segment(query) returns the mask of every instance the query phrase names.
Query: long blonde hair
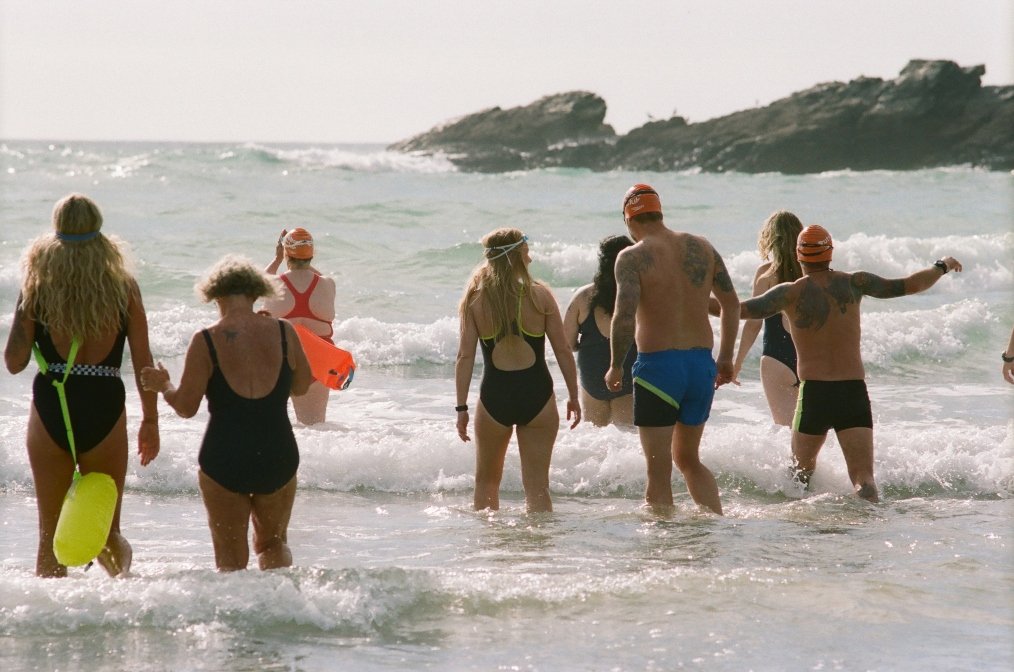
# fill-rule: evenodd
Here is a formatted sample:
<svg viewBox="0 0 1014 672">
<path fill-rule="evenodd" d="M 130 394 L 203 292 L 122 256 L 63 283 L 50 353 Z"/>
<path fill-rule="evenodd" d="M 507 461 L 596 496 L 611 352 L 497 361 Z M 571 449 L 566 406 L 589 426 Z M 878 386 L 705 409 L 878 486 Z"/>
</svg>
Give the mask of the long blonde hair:
<svg viewBox="0 0 1014 672">
<path fill-rule="evenodd" d="M 765 275 L 775 278 L 778 283 L 795 281 L 803 275 L 796 257 L 796 244 L 797 238 L 803 227 L 797 216 L 785 210 L 781 210 L 773 213 L 768 217 L 761 229 L 758 241 L 758 249 L 763 259 L 771 261 L 771 265 Z"/>
<path fill-rule="evenodd" d="M 459 305 L 459 316 L 464 319 L 470 307 L 479 297 L 480 291 L 484 309 L 488 312 L 494 327 L 494 336 L 498 340 L 507 335 L 510 325 L 516 319 L 520 297 L 529 296 L 539 312 L 545 312 L 532 294 L 532 285 L 541 283 L 532 279 L 524 262 L 522 241 L 525 234 L 514 228 L 500 228 L 486 235 L 481 241 L 484 249 L 484 261 L 475 268 L 467 283 L 463 297 Z M 504 248 L 513 245 L 513 249 L 504 254 Z"/>
<path fill-rule="evenodd" d="M 23 308 L 28 316 L 55 331 L 75 336 L 85 340 L 117 331 L 126 317 L 133 280 L 117 240 L 108 238 L 99 232 L 103 221 L 100 210 L 94 202 L 84 195 L 74 193 L 60 200 L 54 207 L 52 220 L 55 232 L 42 235 L 30 244 L 22 259 L 23 280 L 21 290 Z M 60 235 L 81 236 L 95 234 L 86 240 L 60 239 Z"/>
</svg>

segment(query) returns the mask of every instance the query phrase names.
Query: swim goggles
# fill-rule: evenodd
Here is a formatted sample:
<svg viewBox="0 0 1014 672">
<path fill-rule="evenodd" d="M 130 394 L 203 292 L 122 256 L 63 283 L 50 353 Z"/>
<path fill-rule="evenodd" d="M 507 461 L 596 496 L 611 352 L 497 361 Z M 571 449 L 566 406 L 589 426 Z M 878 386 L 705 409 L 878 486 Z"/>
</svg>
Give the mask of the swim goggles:
<svg viewBox="0 0 1014 672">
<path fill-rule="evenodd" d="M 501 252 L 491 257 L 487 256 L 487 259 L 491 261 L 507 255 L 516 248 L 528 241 L 527 235 L 522 235 L 521 239 L 517 242 L 506 245 L 498 246 L 493 246 L 485 249 L 485 253 L 488 255 L 494 251 L 501 250 Z"/>
</svg>

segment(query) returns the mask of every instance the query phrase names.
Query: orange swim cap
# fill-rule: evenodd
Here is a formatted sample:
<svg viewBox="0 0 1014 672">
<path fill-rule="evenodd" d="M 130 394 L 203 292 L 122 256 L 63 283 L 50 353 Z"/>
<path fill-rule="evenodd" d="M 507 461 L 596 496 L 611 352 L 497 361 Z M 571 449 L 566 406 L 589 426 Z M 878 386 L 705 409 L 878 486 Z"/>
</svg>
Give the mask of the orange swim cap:
<svg viewBox="0 0 1014 672">
<path fill-rule="evenodd" d="M 801 262 L 816 263 L 820 262 L 831 261 L 833 248 L 831 235 L 827 230 L 818 225 L 809 225 L 802 230 L 797 239 L 797 260 Z"/>
<path fill-rule="evenodd" d="M 309 259 L 313 257 L 314 251 L 314 245 L 312 236 L 307 230 L 297 227 L 288 232 L 283 239 L 282 243 L 288 257 L 296 259 Z"/>
<path fill-rule="evenodd" d="M 632 186 L 626 193 L 623 199 L 623 214 L 625 219 L 633 217 L 641 214 L 655 212 L 661 213 L 662 209 L 660 199 L 658 193 L 649 185 L 640 183 Z"/>
</svg>

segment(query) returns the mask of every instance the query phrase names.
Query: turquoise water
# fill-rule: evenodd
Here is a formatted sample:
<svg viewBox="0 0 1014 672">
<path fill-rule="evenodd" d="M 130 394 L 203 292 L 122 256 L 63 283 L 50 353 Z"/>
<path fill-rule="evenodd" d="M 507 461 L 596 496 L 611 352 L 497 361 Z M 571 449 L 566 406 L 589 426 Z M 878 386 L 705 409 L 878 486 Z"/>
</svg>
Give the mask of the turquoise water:
<svg viewBox="0 0 1014 672">
<path fill-rule="evenodd" d="M 302 456 L 300 486 L 290 534 L 296 567 L 279 572 L 217 575 L 196 483 L 196 454 L 207 415 L 184 421 L 162 409 L 162 455 L 145 469 L 132 458 L 124 504 L 124 531 L 135 547 L 134 578 L 114 582 L 95 570 L 50 582 L 33 577 L 36 529 L 31 477 L 23 445 L 31 375 L 0 376 L 0 665 L 3 669 L 330 670 L 424 669 L 1001 670 L 1014 664 L 1011 496 L 1014 491 L 1014 390 L 1000 381 L 998 356 L 1014 323 L 1012 175 L 963 169 L 803 176 L 593 173 L 555 170 L 490 176 L 459 174 L 438 160 L 393 155 L 371 146 L 8 143 L 1 145 L 0 338 L 6 339 L 19 280 L 18 258 L 29 239 L 46 231 L 52 203 L 69 190 L 84 191 L 103 206 L 106 232 L 130 241 L 147 307 L 154 353 L 178 376 L 189 335 L 215 318 L 191 291 L 195 279 L 222 254 L 238 251 L 266 265 L 281 227 L 304 226 L 316 235 L 319 267 L 335 277 L 339 290 L 336 342 L 356 354 L 360 367 L 352 388 L 331 398 L 326 425 L 296 430 Z M 864 303 L 864 352 L 876 426 L 877 476 L 885 502 L 873 507 L 851 498 L 840 450 L 830 439 L 809 494 L 798 492 L 786 475 L 789 432 L 771 426 L 757 375 L 759 348 L 748 359 L 742 386 L 721 388 L 702 445 L 702 457 L 717 475 L 727 516 L 719 519 L 696 510 L 678 476 L 673 480 L 679 511 L 666 521 L 640 510 L 644 465 L 635 433 L 585 426 L 560 432 L 551 473 L 554 515 L 525 516 L 516 449 L 509 453 L 500 513 L 471 512 L 472 447 L 457 440 L 453 422 L 453 363 L 457 342 L 456 304 L 486 230 L 515 225 L 530 235 L 534 274 L 551 284 L 562 306 L 594 273 L 597 240 L 622 230 L 618 198 L 633 181 L 649 181 L 661 192 L 670 226 L 707 235 L 721 252 L 743 297 L 757 265 L 756 230 L 771 211 L 784 207 L 828 228 L 836 239 L 836 267 L 901 277 L 949 253 L 966 265 L 921 296 Z M 131 432 L 140 414 L 135 393 L 127 389 Z"/>
</svg>

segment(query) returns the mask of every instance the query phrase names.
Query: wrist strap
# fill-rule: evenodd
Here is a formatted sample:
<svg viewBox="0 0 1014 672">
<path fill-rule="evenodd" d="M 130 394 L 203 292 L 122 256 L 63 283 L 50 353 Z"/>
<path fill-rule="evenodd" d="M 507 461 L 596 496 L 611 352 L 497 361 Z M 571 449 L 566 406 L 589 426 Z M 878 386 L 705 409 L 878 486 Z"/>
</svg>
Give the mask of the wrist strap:
<svg viewBox="0 0 1014 672">
<path fill-rule="evenodd" d="M 937 268 L 941 270 L 943 274 L 947 274 L 949 270 L 946 263 L 941 259 L 939 259 L 932 264 Z"/>
<path fill-rule="evenodd" d="M 454 411 L 459 412 L 467 412 L 469 408 L 467 404 L 465 404 L 456 406 L 455 407 Z"/>
<path fill-rule="evenodd" d="M 1006 353 L 1007 352 L 1002 352 L 1001 355 L 1003 361 L 1007 363 L 1011 363 L 1014 362 L 1014 356 L 1012 356 L 1008 357 Z"/>
</svg>

